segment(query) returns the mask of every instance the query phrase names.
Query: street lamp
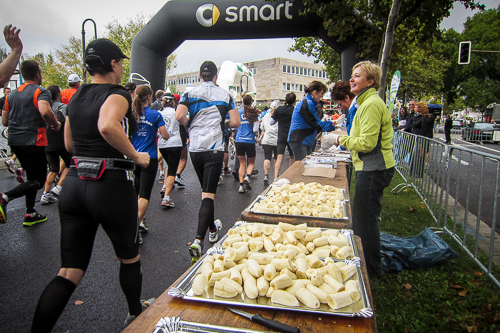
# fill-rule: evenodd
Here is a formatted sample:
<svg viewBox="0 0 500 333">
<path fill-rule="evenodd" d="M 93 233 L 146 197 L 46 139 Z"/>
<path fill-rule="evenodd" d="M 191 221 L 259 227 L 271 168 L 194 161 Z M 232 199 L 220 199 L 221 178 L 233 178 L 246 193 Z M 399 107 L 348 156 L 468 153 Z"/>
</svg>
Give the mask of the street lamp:
<svg viewBox="0 0 500 333">
<path fill-rule="evenodd" d="M 83 70 L 83 79 L 84 83 L 87 83 L 87 73 L 84 62 L 85 50 L 85 31 L 84 26 L 87 21 L 91 21 L 94 25 L 95 39 L 97 39 L 97 32 L 96 25 L 95 21 L 89 18 L 85 20 L 84 20 L 82 24 L 82 54 L 83 66 L 82 64 Z"/>
</svg>

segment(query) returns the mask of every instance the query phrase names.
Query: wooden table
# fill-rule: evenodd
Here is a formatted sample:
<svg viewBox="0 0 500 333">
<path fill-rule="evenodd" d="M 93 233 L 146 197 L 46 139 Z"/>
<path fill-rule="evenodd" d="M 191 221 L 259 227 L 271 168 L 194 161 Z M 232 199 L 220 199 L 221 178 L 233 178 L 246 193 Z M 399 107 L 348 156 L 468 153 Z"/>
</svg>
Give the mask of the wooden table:
<svg viewBox="0 0 500 333">
<path fill-rule="evenodd" d="M 265 223 L 276 224 L 280 222 L 295 224 L 307 223 L 311 227 L 319 227 L 339 229 L 345 228 L 352 229 L 350 201 L 346 201 L 346 208 L 348 219 L 342 220 L 316 218 L 312 216 L 298 216 L 274 215 L 255 213 L 245 210 L 241 214 L 240 219 L 246 221 Z M 302 176 L 302 171 L 304 166 L 301 161 L 297 161 L 284 172 L 278 179 L 286 178 L 292 183 L 305 182 L 303 183 L 317 182 L 323 185 L 331 185 L 340 188 L 345 189 L 349 198 L 348 183 L 348 173 L 347 163 L 342 162 L 338 162 L 337 167 L 337 172 L 335 178 L 329 178 L 309 176 Z"/>
<path fill-rule="evenodd" d="M 163 294 L 122 332 L 127 333 L 148 333 L 152 332 L 159 320 L 163 317 L 180 317 L 185 321 L 254 330 L 267 331 L 271 330 L 233 313 L 226 309 L 226 305 L 214 303 L 192 301 L 174 297 L 168 295 L 168 290 L 179 283 L 187 271 L 175 282 Z M 274 319 L 291 326 L 300 328 L 301 333 L 336 332 L 357 333 L 378 332 L 375 315 L 369 318 L 357 317 L 347 317 L 324 314 L 315 314 L 292 311 L 263 309 L 251 307 L 234 307 L 253 314 L 259 313 L 264 317 Z M 356 245 L 361 259 L 361 268 L 367 290 L 369 300 L 373 307 L 373 302 L 360 238 L 355 236 Z"/>
</svg>

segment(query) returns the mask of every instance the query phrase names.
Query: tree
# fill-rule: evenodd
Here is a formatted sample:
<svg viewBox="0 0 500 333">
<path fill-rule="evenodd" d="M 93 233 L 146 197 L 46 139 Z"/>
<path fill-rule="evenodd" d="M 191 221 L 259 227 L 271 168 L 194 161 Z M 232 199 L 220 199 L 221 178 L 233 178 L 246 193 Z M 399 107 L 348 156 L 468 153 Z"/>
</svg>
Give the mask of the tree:
<svg viewBox="0 0 500 333">
<path fill-rule="evenodd" d="M 500 102 L 500 53 L 480 52 L 472 52 L 470 65 L 456 65 L 455 68 L 455 83 L 458 87 L 458 93 L 464 97 L 465 106 L 474 107 L 479 104 L 480 109 L 484 111 L 488 105 L 494 102 Z M 464 30 L 460 37 L 462 41 L 472 41 L 472 50 L 487 50 L 500 51 L 500 7 L 477 13 L 466 21 Z M 458 40 L 455 46 L 455 54 L 454 61 L 456 62 L 458 58 Z"/>
<path fill-rule="evenodd" d="M 133 37 L 144 27 L 146 23 L 143 15 L 137 15 L 135 19 L 130 19 L 125 25 L 121 25 L 117 20 L 111 22 L 105 27 L 108 31 L 106 37 L 118 45 L 124 54 L 130 57 L 131 53 L 131 45 Z M 176 54 L 171 54 L 166 61 L 166 73 L 169 73 L 172 69 L 176 67 Z M 130 64 L 127 60 L 123 66 L 124 70 L 122 80 L 122 85 L 129 81 L 129 72 Z"/>
<path fill-rule="evenodd" d="M 380 63 L 387 25 L 393 1 L 349 0 L 303 0 L 304 9 L 302 15 L 315 14 L 322 19 L 329 36 L 335 37 L 340 42 L 350 38 L 355 38 L 359 48 L 358 58 L 370 60 Z M 428 44 L 440 35 L 439 25 L 444 17 L 449 16 L 449 11 L 456 0 L 408 0 L 403 3 L 395 21 L 394 29 L 395 37 L 395 42 L 391 53 L 385 55 L 390 61 L 389 70 L 394 59 L 391 55 L 399 49 L 404 49 L 404 44 L 413 43 L 419 46 Z M 484 5 L 477 3 L 473 0 L 457 0 L 467 8 L 476 9 L 484 9 Z M 397 64 L 400 69 L 403 64 Z"/>
</svg>

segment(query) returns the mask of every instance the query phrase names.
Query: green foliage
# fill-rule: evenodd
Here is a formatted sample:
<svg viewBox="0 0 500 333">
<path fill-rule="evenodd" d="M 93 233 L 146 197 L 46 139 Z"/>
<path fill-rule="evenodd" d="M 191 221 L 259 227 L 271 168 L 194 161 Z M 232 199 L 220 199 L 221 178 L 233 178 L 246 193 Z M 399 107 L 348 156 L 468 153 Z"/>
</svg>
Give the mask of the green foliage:
<svg viewBox="0 0 500 333">
<path fill-rule="evenodd" d="M 123 53 L 130 58 L 131 52 L 131 45 L 133 37 L 146 25 L 146 21 L 143 15 L 137 15 L 135 19 L 131 19 L 124 25 L 120 24 L 117 20 L 110 22 L 106 27 L 107 31 L 106 37 L 119 46 Z M 166 69 L 166 73 L 167 73 L 176 67 L 176 55 L 172 54 L 167 58 Z M 122 85 L 128 82 L 130 65 L 129 61 L 125 61 L 123 67 Z"/>
<path fill-rule="evenodd" d="M 484 5 L 480 4 L 473 0 L 423 0 L 411 0 L 403 2 L 397 21 L 394 44 L 391 53 L 386 84 L 389 85 L 395 71 L 400 69 L 402 76 L 399 96 L 405 95 L 409 98 L 423 99 L 429 96 L 445 96 L 452 104 L 459 95 L 453 69 L 449 70 L 456 58 L 456 45 L 451 44 L 461 37 L 455 30 L 450 31 L 441 38 L 440 24 L 443 18 L 449 16 L 449 11 L 453 5 L 461 5 L 471 9 L 484 9 Z M 354 37 L 359 47 L 358 59 L 377 61 L 381 60 L 381 52 L 388 17 L 393 1 L 341 0 L 328 1 L 324 0 L 304 0 L 304 16 L 312 12 L 322 18 L 329 35 L 341 41 Z M 304 54 L 315 56 L 324 63 L 333 82 L 339 70 L 339 58 L 332 56 L 336 53 L 324 45 L 318 38 L 308 38 L 296 38 L 292 50 L 297 50 Z"/>
<path fill-rule="evenodd" d="M 62 45 L 60 49 L 55 49 L 55 55 L 51 54 L 47 55 L 42 54 L 38 54 L 32 57 L 27 56 L 27 58 L 36 60 L 40 62 L 44 79 L 43 86 L 58 85 L 63 89 L 67 88 L 67 76 L 72 73 L 77 73 L 83 80 L 83 48 L 81 39 L 71 36 L 68 41 L 68 45 Z M 146 25 L 146 20 L 143 15 L 137 15 L 135 19 L 131 19 L 125 24 L 120 24 L 117 19 L 109 23 L 106 27 L 107 31 L 104 37 L 111 40 L 120 47 L 124 54 L 130 57 L 131 51 L 131 44 L 133 37 Z M 172 54 L 167 59 L 166 65 L 167 73 L 176 67 L 176 55 Z M 121 84 L 128 82 L 130 62 L 125 60 L 123 66 L 124 70 Z M 0 47 L 0 58 L 7 55 L 5 47 Z"/>
<path fill-rule="evenodd" d="M 458 259 L 448 261 L 428 269 L 405 269 L 397 273 L 386 273 L 380 278 L 370 280 L 378 331 L 382 333 L 391 332 L 495 332 L 500 330 L 500 291 L 450 236 L 442 234 L 440 235 L 459 255 Z M 434 227 L 433 219 L 419 196 L 411 189 L 407 189 L 397 194 L 390 192 L 394 187 L 404 182 L 397 172 L 390 186 L 385 189 L 382 204 L 382 220 L 379 226 L 382 232 L 402 237 L 416 236 L 426 227 Z M 500 271 L 500 266 L 495 264 L 493 270 L 497 277 Z M 355 187 L 354 182 L 351 186 L 351 194 Z"/>
<path fill-rule="evenodd" d="M 459 95 L 466 96 L 465 103 L 466 106 L 474 107 L 479 104 L 481 110 L 485 110 L 487 105 L 491 103 L 500 101 L 500 53 L 480 52 L 472 52 L 470 65 L 461 65 L 456 72 L 459 81 Z M 489 50 L 500 51 L 500 6 L 497 8 L 478 13 L 471 18 L 469 18 L 465 24 L 465 28 L 461 36 L 461 41 L 472 41 L 472 50 Z M 458 54 L 458 43 L 456 49 Z"/>
<path fill-rule="evenodd" d="M 322 62 L 325 66 L 325 70 L 329 79 L 329 82 L 335 82 L 341 79 L 340 66 L 340 55 L 321 39 L 317 37 L 294 38 L 295 44 L 287 50 L 290 51 L 297 51 L 308 56 L 316 58 L 315 63 Z"/>
</svg>

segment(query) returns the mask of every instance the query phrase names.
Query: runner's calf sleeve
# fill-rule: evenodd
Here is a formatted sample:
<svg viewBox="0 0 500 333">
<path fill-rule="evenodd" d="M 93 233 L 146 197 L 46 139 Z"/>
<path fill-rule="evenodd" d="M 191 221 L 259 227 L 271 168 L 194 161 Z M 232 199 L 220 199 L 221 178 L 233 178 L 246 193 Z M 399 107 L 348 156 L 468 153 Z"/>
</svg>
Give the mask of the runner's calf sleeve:
<svg viewBox="0 0 500 333">
<path fill-rule="evenodd" d="M 129 309 L 129 314 L 137 316 L 142 312 L 142 305 L 140 299 L 142 287 L 142 277 L 141 264 L 139 259 L 139 261 L 129 264 L 120 263 L 119 277 L 120 285 L 123 291 L 127 301 Z"/>
<path fill-rule="evenodd" d="M 203 241 L 205 237 L 208 228 L 215 229 L 214 220 L 214 200 L 210 198 L 206 198 L 202 200 L 201 206 L 199 212 L 199 218 L 197 234 L 196 238 Z"/>
<path fill-rule="evenodd" d="M 71 281 L 60 276 L 56 276 L 46 287 L 39 299 L 32 324 L 31 333 L 39 333 L 50 332 L 55 325 L 59 317 L 63 311 L 76 287 L 76 285 Z"/>
</svg>

